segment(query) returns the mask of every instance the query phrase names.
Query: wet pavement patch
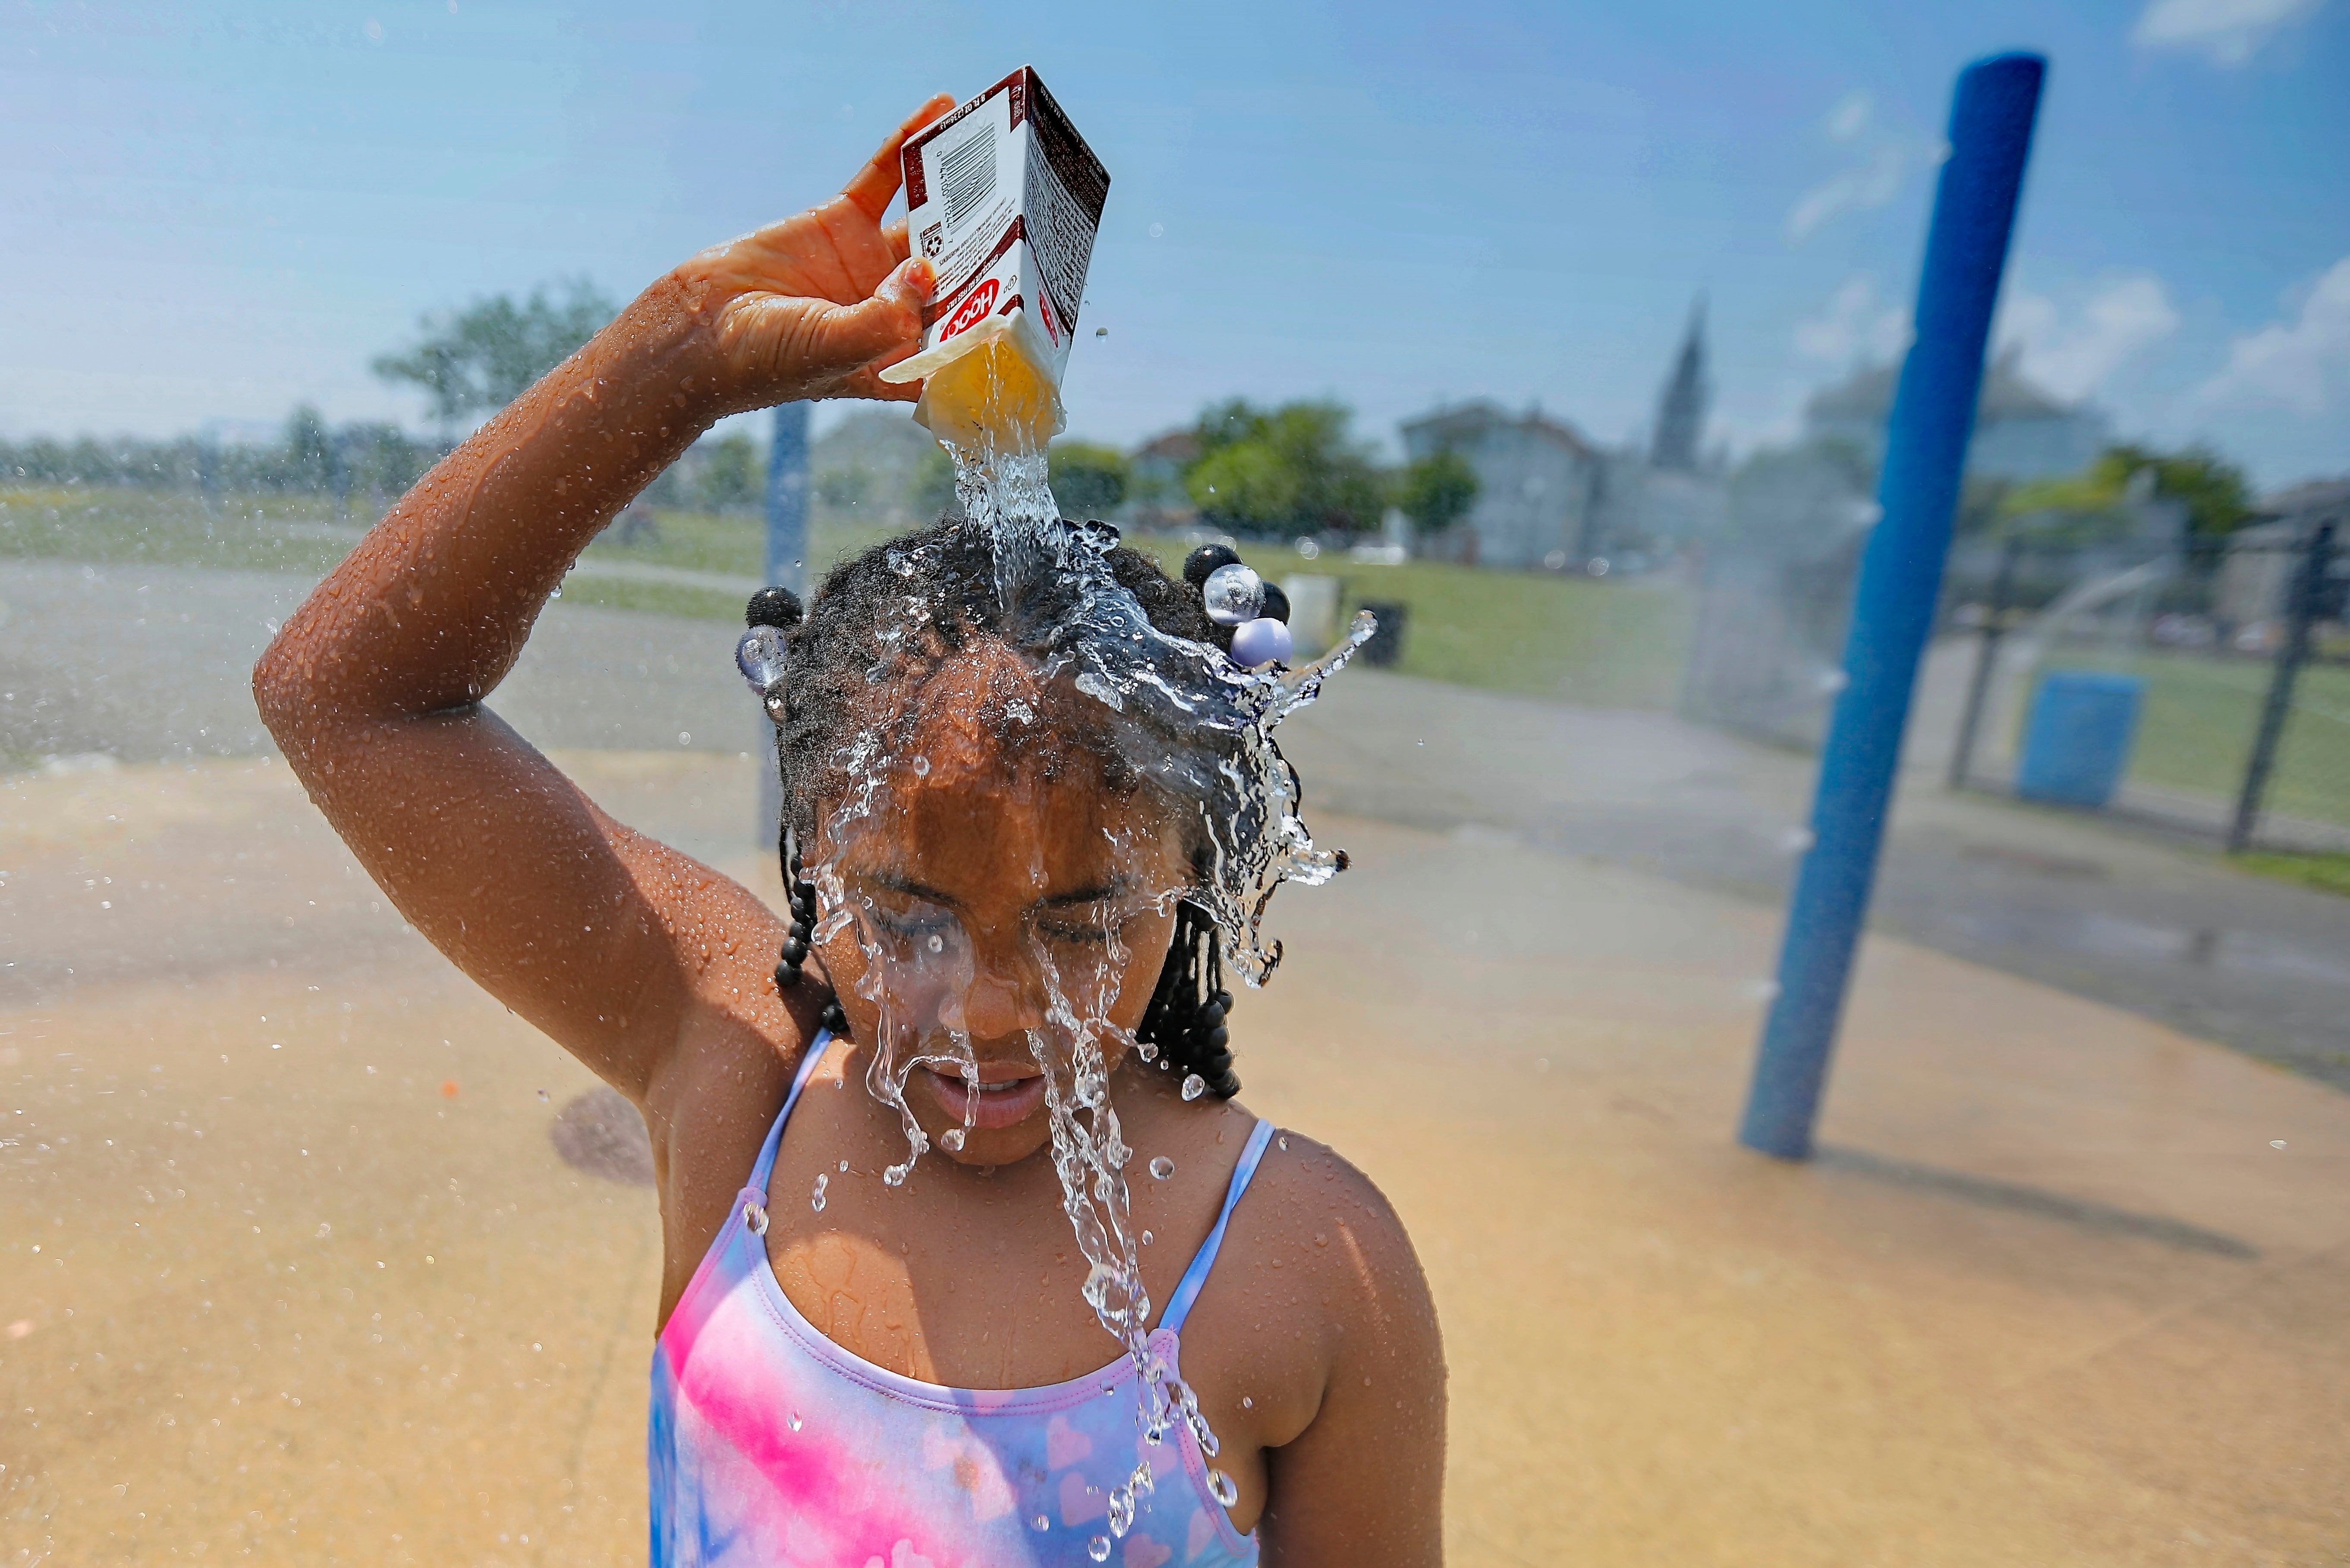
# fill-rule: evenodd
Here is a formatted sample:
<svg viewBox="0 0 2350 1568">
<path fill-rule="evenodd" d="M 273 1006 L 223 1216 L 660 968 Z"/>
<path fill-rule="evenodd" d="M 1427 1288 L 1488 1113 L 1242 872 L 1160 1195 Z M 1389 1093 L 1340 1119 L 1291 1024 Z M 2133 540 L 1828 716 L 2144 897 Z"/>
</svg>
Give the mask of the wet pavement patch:
<svg viewBox="0 0 2350 1568">
<path fill-rule="evenodd" d="M 550 1138 L 558 1155 L 570 1166 L 604 1179 L 632 1186 L 651 1188 L 656 1179 L 649 1136 L 639 1114 L 620 1094 L 608 1086 L 598 1086 L 567 1102 L 550 1127 Z"/>
</svg>

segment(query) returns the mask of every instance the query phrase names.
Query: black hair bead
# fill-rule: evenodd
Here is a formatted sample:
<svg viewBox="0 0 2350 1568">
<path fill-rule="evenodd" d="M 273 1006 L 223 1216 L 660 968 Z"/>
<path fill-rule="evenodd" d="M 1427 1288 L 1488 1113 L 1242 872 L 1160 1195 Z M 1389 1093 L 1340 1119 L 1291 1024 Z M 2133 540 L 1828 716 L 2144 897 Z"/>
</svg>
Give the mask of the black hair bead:
<svg viewBox="0 0 2350 1568">
<path fill-rule="evenodd" d="M 764 625 L 786 631 L 799 625 L 804 618 L 803 607 L 798 597 L 784 587 L 772 586 L 759 590 L 751 597 L 745 610 L 746 626 L 754 628 Z"/>
<path fill-rule="evenodd" d="M 1266 578 L 1263 584 L 1263 597 L 1259 616 L 1274 619 L 1286 624 L 1291 618 L 1291 605 L 1285 592 L 1276 584 Z"/>
<path fill-rule="evenodd" d="M 787 992 L 796 987 L 802 977 L 802 971 L 798 966 L 786 962 L 779 962 L 774 972 L 774 979 L 779 992 Z"/>
<path fill-rule="evenodd" d="M 827 1004 L 820 1016 L 819 1021 L 822 1026 L 837 1035 L 846 1036 L 848 1026 L 845 1012 L 837 998 Z"/>
<path fill-rule="evenodd" d="M 1208 577 L 1211 573 L 1224 566 L 1238 564 L 1241 558 L 1236 551 L 1226 545 L 1212 543 L 1200 545 L 1187 556 L 1182 569 L 1183 579 L 1196 591 L 1201 591 Z"/>
</svg>

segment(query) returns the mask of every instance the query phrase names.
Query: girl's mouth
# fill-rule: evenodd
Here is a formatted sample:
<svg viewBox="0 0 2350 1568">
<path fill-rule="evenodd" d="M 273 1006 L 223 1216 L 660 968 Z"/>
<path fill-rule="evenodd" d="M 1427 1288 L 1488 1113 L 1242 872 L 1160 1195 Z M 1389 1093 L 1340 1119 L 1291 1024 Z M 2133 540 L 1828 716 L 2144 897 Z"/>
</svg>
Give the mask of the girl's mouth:
<svg viewBox="0 0 2350 1568">
<path fill-rule="evenodd" d="M 981 1081 L 969 1085 L 957 1074 L 925 1065 L 921 1073 L 939 1107 L 958 1126 L 967 1120 L 975 1130 L 993 1130 L 1014 1127 L 1029 1118 L 1045 1102 L 1045 1079 L 1033 1069 L 1018 1076 L 989 1079 L 990 1067 L 983 1067 Z"/>
</svg>

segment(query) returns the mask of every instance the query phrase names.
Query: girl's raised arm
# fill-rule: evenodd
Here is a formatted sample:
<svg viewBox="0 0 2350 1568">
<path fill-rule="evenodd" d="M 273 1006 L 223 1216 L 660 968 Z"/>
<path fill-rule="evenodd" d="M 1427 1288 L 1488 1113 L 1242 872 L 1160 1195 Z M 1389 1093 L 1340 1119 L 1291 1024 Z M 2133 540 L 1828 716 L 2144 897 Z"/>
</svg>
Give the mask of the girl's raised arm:
<svg viewBox="0 0 2350 1568">
<path fill-rule="evenodd" d="M 542 607 L 587 542 L 718 417 L 792 399 L 912 397 L 920 386 L 886 387 L 873 372 L 914 350 L 931 280 L 927 262 L 908 260 L 903 223 L 882 228 L 904 137 L 952 105 L 942 94 L 920 109 L 835 200 L 689 260 L 656 282 L 613 323 L 445 459 L 396 505 L 290 618 L 255 670 L 259 711 L 313 798 L 410 920 L 462 968 L 640 1104 L 694 1021 L 718 1012 L 770 1037 L 780 1008 L 765 978 L 777 936 L 765 909 L 732 883 L 612 821 L 481 702 L 508 672 Z"/>
</svg>

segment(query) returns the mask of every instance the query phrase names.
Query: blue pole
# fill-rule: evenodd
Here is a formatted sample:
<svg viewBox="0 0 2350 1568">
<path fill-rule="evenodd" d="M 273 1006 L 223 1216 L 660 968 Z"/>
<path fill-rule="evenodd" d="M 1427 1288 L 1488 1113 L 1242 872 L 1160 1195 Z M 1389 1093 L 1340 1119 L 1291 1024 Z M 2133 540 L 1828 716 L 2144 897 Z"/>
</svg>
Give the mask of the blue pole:
<svg viewBox="0 0 2350 1568">
<path fill-rule="evenodd" d="M 1812 1153 L 1813 1130 L 1870 894 L 1918 661 L 1930 628 L 1976 410 L 1990 325 L 2006 254 L 2045 65 L 2041 57 L 2016 53 L 1977 62 L 1959 77 L 1918 295 L 1915 341 L 1905 360 L 1892 409 L 1878 493 L 1881 514 L 1863 554 L 1845 654 L 1846 682 L 1836 701 L 1820 764 L 1811 823 L 1813 842 L 1799 868 L 1780 956 L 1777 990 L 1761 1041 L 1739 1141 L 1766 1154 L 1795 1160 Z"/>
<path fill-rule="evenodd" d="M 807 519 L 809 487 L 809 405 L 802 400 L 781 404 L 775 410 L 765 493 L 766 531 L 764 579 L 768 585 L 784 587 L 805 600 L 806 597 Z M 753 756 L 770 756 L 770 764 L 762 766 L 756 843 L 770 849 L 777 843 L 782 810 L 781 775 L 772 763 L 774 731 L 763 711 L 755 719 L 762 739 Z"/>
<path fill-rule="evenodd" d="M 809 477 L 808 404 L 795 401 L 779 405 L 775 411 L 765 493 L 766 540 L 764 579 L 769 585 L 781 586 L 805 599 Z"/>
</svg>

